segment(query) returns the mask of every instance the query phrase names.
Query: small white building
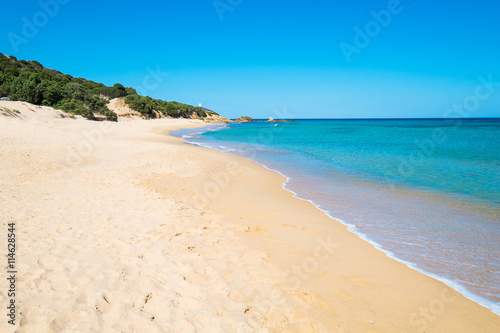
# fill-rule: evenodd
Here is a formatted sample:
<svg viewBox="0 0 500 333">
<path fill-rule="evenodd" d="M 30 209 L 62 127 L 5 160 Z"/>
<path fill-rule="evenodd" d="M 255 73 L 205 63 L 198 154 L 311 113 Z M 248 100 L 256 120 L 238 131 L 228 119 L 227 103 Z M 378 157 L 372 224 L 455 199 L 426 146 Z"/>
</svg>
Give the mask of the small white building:
<svg viewBox="0 0 500 333">
<path fill-rule="evenodd" d="M 202 107 L 202 103 L 199 103 L 199 107 Z"/>
</svg>

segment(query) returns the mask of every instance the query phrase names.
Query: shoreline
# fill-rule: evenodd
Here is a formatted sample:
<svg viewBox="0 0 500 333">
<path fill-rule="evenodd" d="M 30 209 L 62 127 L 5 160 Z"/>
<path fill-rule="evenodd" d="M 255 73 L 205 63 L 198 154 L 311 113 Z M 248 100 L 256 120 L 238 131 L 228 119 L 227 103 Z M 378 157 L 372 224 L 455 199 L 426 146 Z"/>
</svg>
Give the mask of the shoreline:
<svg viewBox="0 0 500 333">
<path fill-rule="evenodd" d="M 471 291 L 464 286 L 453 280 L 428 271 L 418 266 L 418 264 L 402 259 L 391 251 L 386 249 L 380 244 L 370 238 L 365 233 L 358 231 L 358 227 L 355 225 L 347 222 L 340 218 L 333 216 L 328 210 L 324 209 L 317 203 L 314 200 L 300 197 L 296 192 L 286 187 L 287 183 L 289 182 L 290 178 L 279 171 L 268 167 L 266 165 L 256 162 L 258 164 L 269 170 L 277 173 L 287 179 L 283 184 L 282 188 L 292 193 L 295 198 L 308 202 L 309 202 L 333 220 L 334 223 L 339 222 L 347 227 L 347 230 L 357 236 L 362 240 L 372 245 L 376 249 L 384 253 L 387 257 L 402 263 L 407 266 L 407 267 L 432 278 L 448 286 L 475 303 L 489 310 L 493 313 L 500 316 L 500 306 L 493 301 L 476 294 Z"/>
<path fill-rule="evenodd" d="M 243 157 L 219 150 L 208 145 L 202 145 L 195 143 L 188 142 L 186 143 L 198 148 L 208 148 L 222 154 L 247 161 L 250 163 L 255 164 L 257 168 L 261 168 L 273 173 L 282 178 L 281 188 L 289 193 L 293 196 L 293 199 L 300 200 L 309 203 L 315 207 L 313 208 L 325 214 L 333 222 L 343 225 L 349 233 L 353 235 L 361 241 L 366 243 L 371 247 L 370 252 L 374 249 L 382 254 L 388 259 L 402 265 L 416 274 L 424 276 L 432 281 L 430 284 L 442 284 L 443 286 L 451 288 L 457 295 L 453 296 L 463 298 L 491 314 L 495 318 L 496 315 L 490 307 L 480 304 L 477 300 L 480 296 L 473 294 L 467 290 L 465 291 L 453 281 L 426 271 L 420 268 L 414 264 L 398 258 L 393 254 L 391 252 L 384 249 L 378 244 L 371 240 L 365 235 L 352 230 L 355 226 L 332 216 L 326 211 L 311 200 L 299 197 L 295 192 L 285 187 L 289 179 L 278 170 L 272 169 L 261 163 L 253 160 L 247 159 Z M 417 323 L 421 317 L 415 317 Z"/>
<path fill-rule="evenodd" d="M 51 111 L 45 108 L 30 109 L 28 104 L 19 118 L 0 117 L 2 145 L 0 149 L 3 199 L 0 208 L 6 217 L 17 222 L 19 245 L 19 314 L 16 327 L 0 321 L 0 329 L 7 331 L 50 331 L 82 329 L 89 331 L 142 329 L 154 332 L 173 330 L 252 331 L 262 328 L 309 332 L 395 332 L 448 331 L 493 332 L 500 324 L 499 317 L 437 281 L 413 270 L 388 257 L 332 219 L 309 202 L 294 197 L 292 193 L 282 188 L 285 178 L 249 160 L 210 149 L 185 144 L 183 140 L 166 134 L 175 129 L 207 125 L 189 120 L 134 121 L 113 123 L 112 130 L 102 131 L 101 123 L 53 117 L 47 122 L 38 117 Z M 0 304 L 6 304 L 6 279 L 0 281 Z M 206 189 L 211 197 L 196 201 L 195 196 Z M 69 147 L 81 155 L 79 159 L 71 158 Z M 3 219 L 0 241 L 6 239 Z"/>
<path fill-rule="evenodd" d="M 217 148 L 209 144 L 189 141 L 189 136 L 203 133 L 203 131 L 199 132 L 186 134 L 181 136 L 173 135 L 186 141 L 186 143 L 199 147 L 211 149 L 225 154 L 242 158 L 255 163 L 263 167 L 268 170 L 276 173 L 286 179 L 283 183 L 282 188 L 292 194 L 294 198 L 308 202 L 324 213 L 336 223 L 340 223 L 346 226 L 348 231 L 357 236 L 362 240 L 370 244 L 376 249 L 380 251 L 390 258 L 404 264 L 409 268 L 434 279 L 446 285 L 478 305 L 487 309 L 493 313 L 500 316 L 500 306 L 495 302 L 473 292 L 463 285 L 453 279 L 429 271 L 421 267 L 416 263 L 400 258 L 393 252 L 387 249 L 364 233 L 360 231 L 357 226 L 342 219 L 334 216 L 326 209 L 312 199 L 302 197 L 293 190 L 286 186 L 290 182 L 291 178 L 280 171 L 267 166 L 264 162 L 234 154 L 230 151 L 225 151 Z M 224 142 L 219 143 L 224 144 Z"/>
</svg>

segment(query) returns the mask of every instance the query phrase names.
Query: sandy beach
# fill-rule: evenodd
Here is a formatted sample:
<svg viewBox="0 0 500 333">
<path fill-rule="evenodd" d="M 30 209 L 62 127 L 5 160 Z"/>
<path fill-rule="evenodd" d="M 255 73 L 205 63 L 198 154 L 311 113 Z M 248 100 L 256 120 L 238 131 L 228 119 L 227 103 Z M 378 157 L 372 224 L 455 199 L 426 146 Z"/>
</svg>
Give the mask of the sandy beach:
<svg viewBox="0 0 500 333">
<path fill-rule="evenodd" d="M 186 119 L 130 120 L 116 123 L 87 121 L 47 107 L 37 107 L 26 102 L 1 102 L 0 107 L 0 192 L 2 268 L 0 283 L 0 303 L 4 311 L 0 325 L 1 332 L 355 332 L 496 332 L 500 326 L 500 317 L 473 302 L 442 283 L 418 272 L 391 258 L 347 230 L 346 226 L 332 219 L 309 202 L 298 199 L 282 188 L 285 178 L 251 161 L 205 148 L 185 144 L 181 139 L 167 135 L 171 130 L 206 126 L 203 121 Z M 10 298 L 6 253 L 9 223 L 16 223 L 16 296 Z M 16 312 L 15 326 L 8 323 L 6 306 L 15 298 Z"/>
</svg>

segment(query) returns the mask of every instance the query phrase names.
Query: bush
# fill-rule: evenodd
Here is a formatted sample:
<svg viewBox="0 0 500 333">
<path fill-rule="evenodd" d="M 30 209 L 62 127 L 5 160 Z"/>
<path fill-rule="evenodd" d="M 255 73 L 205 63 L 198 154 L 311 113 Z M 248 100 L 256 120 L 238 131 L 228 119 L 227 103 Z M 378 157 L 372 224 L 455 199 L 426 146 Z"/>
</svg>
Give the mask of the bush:
<svg viewBox="0 0 500 333">
<path fill-rule="evenodd" d="M 40 85 L 41 81 L 40 77 L 34 73 L 23 72 L 16 78 L 12 84 L 10 92 L 11 99 L 25 101 L 34 104 L 40 105 L 43 100 L 43 86 Z"/>
<path fill-rule="evenodd" d="M 194 112 L 200 117 L 206 117 L 205 109 L 176 102 L 168 102 L 146 96 L 141 96 L 137 94 L 135 89 L 125 87 L 118 82 L 111 87 L 82 78 L 75 78 L 70 75 L 59 72 L 55 70 L 44 68 L 38 61 L 19 61 L 14 57 L 6 57 L 0 53 L 0 95 L 9 97 L 13 100 L 20 100 L 39 105 L 52 106 L 74 114 L 78 114 L 91 119 L 95 119 L 94 113 L 104 115 L 109 120 L 117 121 L 117 115 L 107 107 L 108 100 L 100 98 L 101 95 L 107 96 L 111 99 L 118 97 L 125 97 L 125 101 L 131 108 L 140 112 L 144 117 L 149 118 L 155 117 L 157 112 L 174 117 L 190 117 Z"/>
</svg>

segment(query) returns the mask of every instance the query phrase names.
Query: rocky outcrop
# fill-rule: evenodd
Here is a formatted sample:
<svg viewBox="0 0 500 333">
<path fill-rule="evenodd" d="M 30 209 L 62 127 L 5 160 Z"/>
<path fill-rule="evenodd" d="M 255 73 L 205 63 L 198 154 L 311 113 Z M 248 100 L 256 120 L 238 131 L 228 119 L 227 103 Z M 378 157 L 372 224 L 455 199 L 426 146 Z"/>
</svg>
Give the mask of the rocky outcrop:
<svg viewBox="0 0 500 333">
<path fill-rule="evenodd" d="M 216 114 L 210 114 L 212 115 L 208 115 L 205 119 L 206 122 L 217 123 L 238 123 L 259 122 L 293 122 L 293 119 L 287 120 L 282 119 L 278 120 L 273 119 L 275 118 L 270 117 L 268 121 L 262 120 L 253 120 L 251 117 L 245 116 L 238 117 L 236 120 L 232 121 L 229 118 L 220 116 Z"/>
<path fill-rule="evenodd" d="M 291 119 L 289 120 L 283 119 L 275 120 L 274 118 L 270 117 L 268 121 L 267 119 L 267 122 L 292 122 L 295 120 Z"/>
<path fill-rule="evenodd" d="M 243 116 L 238 118 L 233 122 L 238 123 L 249 122 L 253 122 L 253 119 L 251 117 L 245 116 Z"/>
<path fill-rule="evenodd" d="M 216 123 L 227 123 L 231 122 L 229 118 L 221 116 L 217 114 L 209 114 L 204 120 L 205 122 Z"/>
</svg>

